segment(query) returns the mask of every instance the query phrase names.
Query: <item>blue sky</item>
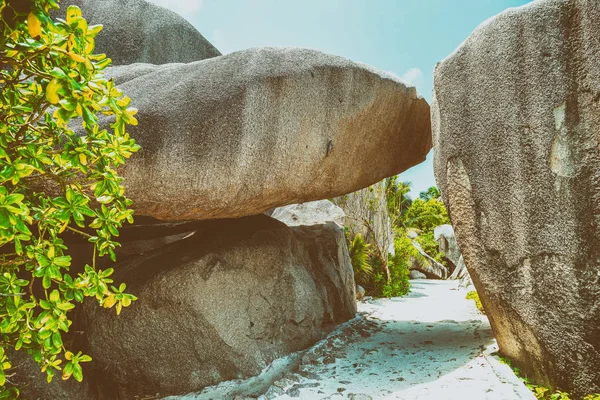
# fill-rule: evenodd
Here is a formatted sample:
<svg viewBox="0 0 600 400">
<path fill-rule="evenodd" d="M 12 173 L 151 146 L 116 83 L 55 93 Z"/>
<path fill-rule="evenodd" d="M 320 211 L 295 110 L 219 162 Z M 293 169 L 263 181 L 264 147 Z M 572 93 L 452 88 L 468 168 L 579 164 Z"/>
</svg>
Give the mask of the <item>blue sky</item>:
<svg viewBox="0 0 600 400">
<path fill-rule="evenodd" d="M 265 46 L 295 46 L 311 48 L 366 63 L 383 70 L 392 72 L 415 85 L 422 96 L 429 101 L 431 97 L 434 65 L 453 51 L 482 22 L 507 8 L 526 4 L 530 0 L 176 0 L 150 0 L 181 14 L 224 54 L 252 47 Z M 435 183 L 430 152 L 427 161 L 401 174 L 402 180 L 413 182 L 413 197 Z"/>
</svg>

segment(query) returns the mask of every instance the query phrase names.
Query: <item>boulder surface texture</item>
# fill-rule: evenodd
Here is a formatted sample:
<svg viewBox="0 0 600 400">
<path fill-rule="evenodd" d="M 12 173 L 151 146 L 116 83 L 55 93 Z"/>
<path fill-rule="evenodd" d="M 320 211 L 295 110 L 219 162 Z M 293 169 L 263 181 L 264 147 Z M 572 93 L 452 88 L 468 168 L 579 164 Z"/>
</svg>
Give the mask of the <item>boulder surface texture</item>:
<svg viewBox="0 0 600 400">
<path fill-rule="evenodd" d="M 96 38 L 95 53 L 106 53 L 112 60 L 114 65 L 124 65 L 138 63 L 162 64 L 179 62 L 184 63 L 196 61 L 222 55 L 219 51 L 209 42 L 188 22 L 184 18 L 169 10 L 143 0 L 62 0 L 60 4 L 60 10 L 53 12 L 54 17 L 65 18 L 66 9 L 70 5 L 76 5 L 82 9 L 82 14 L 89 24 L 103 24 L 103 29 Z"/>
<path fill-rule="evenodd" d="M 110 72 L 138 110 L 139 126 L 130 128 L 131 134 L 142 147 L 119 172 L 124 178 L 128 196 L 134 201 L 136 213 L 166 220 L 232 218 L 258 214 L 274 207 L 335 197 L 366 187 L 423 161 L 431 147 L 429 106 L 413 87 L 408 87 L 397 78 L 343 58 L 312 50 L 292 48 L 258 48 L 187 64 L 115 66 Z"/>
<path fill-rule="evenodd" d="M 502 353 L 510 357 L 533 382 L 569 390 L 576 396 L 600 392 L 600 30 L 600 2 L 580 0 L 541 0 L 507 11 L 484 23 L 452 54 L 436 67 L 432 113 L 434 133 L 436 179 L 446 201 L 464 259 L 490 320 Z"/>
<path fill-rule="evenodd" d="M 329 200 L 321 200 L 300 204 L 296 204 L 280 207 L 273 210 L 270 214 L 270 216 L 284 223 L 289 226 L 313 225 L 324 224 L 328 222 L 333 222 L 337 224 L 342 228 L 344 227 L 345 219 L 344 211 Z"/>
<path fill-rule="evenodd" d="M 274 359 L 306 348 L 321 339 L 338 324 L 354 317 L 356 311 L 354 279 L 343 230 L 335 223 L 291 228 L 265 215 L 230 220 L 207 221 L 199 226 L 194 235 L 123 262 L 115 267 L 118 280 L 128 282 L 128 291 L 140 298 L 118 316 L 91 303 L 87 306 L 82 328 L 93 362 L 92 380 L 103 397 L 113 399 L 184 394 L 224 381 L 257 375 Z"/>
</svg>

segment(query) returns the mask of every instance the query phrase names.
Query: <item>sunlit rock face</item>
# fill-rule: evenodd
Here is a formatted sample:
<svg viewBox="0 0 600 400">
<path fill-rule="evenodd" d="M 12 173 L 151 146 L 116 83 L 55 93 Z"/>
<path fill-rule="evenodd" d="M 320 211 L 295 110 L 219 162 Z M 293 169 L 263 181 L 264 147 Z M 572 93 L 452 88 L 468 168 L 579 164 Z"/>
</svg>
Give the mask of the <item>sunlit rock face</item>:
<svg viewBox="0 0 600 400">
<path fill-rule="evenodd" d="M 138 63 L 162 64 L 179 62 L 184 63 L 196 61 L 221 55 L 219 51 L 199 32 L 181 16 L 169 10 L 143 0 L 62 0 L 60 4 L 60 11 L 54 11 L 53 15 L 64 19 L 66 10 L 69 5 L 76 5 L 82 9 L 82 13 L 90 25 L 95 24 L 103 24 L 103 29 L 96 38 L 95 53 L 106 53 L 112 60 L 114 65 L 124 65 Z"/>
<path fill-rule="evenodd" d="M 168 220 L 232 218 L 258 214 L 274 207 L 330 198 L 361 189 L 422 162 L 431 147 L 431 128 L 428 104 L 415 90 L 391 75 L 343 58 L 308 49 L 288 48 L 255 48 L 188 64 L 146 65 L 137 64 L 113 68 L 110 73 L 138 110 L 139 125 L 129 130 L 142 147 L 119 172 L 124 177 L 128 196 L 134 201 L 137 214 Z"/>
<path fill-rule="evenodd" d="M 599 1 L 569 0 L 545 0 L 507 11 L 484 23 L 453 53 L 436 67 L 432 122 L 434 133 L 436 179 L 446 201 L 464 259 L 482 299 L 502 351 L 538 383 L 561 387 L 578 395 L 600 391 L 600 61 L 600 5 Z"/>
<path fill-rule="evenodd" d="M 306 349 L 321 339 L 339 324 L 354 317 L 356 312 L 354 279 L 343 228 L 333 221 L 310 225 L 289 226 L 266 215 L 234 219 L 204 221 L 193 225 L 193 231 L 173 242 L 163 240 L 154 250 L 147 250 L 148 241 L 139 240 L 139 227 L 128 233 L 133 241 L 123 241 L 123 248 L 133 252 L 115 266 L 115 282 L 127 282 L 127 291 L 139 298 L 117 316 L 114 310 L 103 309 L 93 300 L 86 303 L 72 326 L 75 350 L 83 349 L 94 358 L 86 367 L 83 385 L 55 379 L 52 385 L 47 385 L 44 377 L 28 355 L 18 358 L 15 381 L 24 384 L 23 395 L 32 399 L 91 400 L 144 398 L 191 393 L 223 381 L 256 376 L 274 360 L 287 354 Z"/>
</svg>

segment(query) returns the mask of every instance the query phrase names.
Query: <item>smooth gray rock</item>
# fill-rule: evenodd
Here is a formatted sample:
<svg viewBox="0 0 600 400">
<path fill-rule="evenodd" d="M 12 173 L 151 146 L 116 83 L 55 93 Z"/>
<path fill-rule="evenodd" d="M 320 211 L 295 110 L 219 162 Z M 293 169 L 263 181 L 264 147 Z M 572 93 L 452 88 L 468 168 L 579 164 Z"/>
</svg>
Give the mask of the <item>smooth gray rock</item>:
<svg viewBox="0 0 600 400">
<path fill-rule="evenodd" d="M 328 200 L 317 201 L 299 204 L 295 204 L 277 208 L 269 215 L 289 226 L 300 226 L 324 224 L 328 222 L 333 222 L 342 228 L 344 227 L 345 215 L 343 210 Z"/>
<path fill-rule="evenodd" d="M 436 67 L 433 114 L 436 179 L 446 201 L 465 262 L 489 317 L 501 350 L 534 382 L 571 392 L 575 397 L 600 392 L 600 108 L 600 2 L 581 0 L 540 0 L 519 8 L 511 9 L 485 22 L 453 53 Z"/>
<path fill-rule="evenodd" d="M 69 5 L 77 5 L 82 9 L 82 13 L 90 25 L 95 24 L 102 24 L 104 28 L 96 38 L 96 44 L 95 53 L 104 53 L 113 60 L 113 65 L 124 65 L 136 63 L 164 64 L 169 63 L 184 63 L 196 61 L 221 55 L 219 51 L 198 32 L 192 25 L 179 15 L 169 10 L 143 0 L 62 0 L 60 4 L 61 10 L 53 12 L 53 15 L 64 19 L 66 10 Z"/>
<path fill-rule="evenodd" d="M 454 232 L 452 225 L 446 224 L 434 227 L 434 238 L 438 243 L 439 249 L 445 256 L 450 265 L 452 273 L 447 279 L 455 280 L 459 280 L 459 287 L 467 287 L 473 284 L 472 282 L 465 264 L 464 259 L 460 251 Z"/>
<path fill-rule="evenodd" d="M 453 270 L 455 270 L 459 263 L 461 256 L 460 250 L 458 246 L 452 225 L 448 224 L 444 224 L 434 228 L 434 238 L 438 243 L 439 251 L 441 251 L 444 255 L 453 265 Z"/>
<path fill-rule="evenodd" d="M 142 147 L 121 170 L 128 196 L 133 199 L 137 215 L 146 215 L 165 220 L 231 218 L 258 214 L 274 207 L 335 197 L 366 187 L 423 161 L 431 146 L 429 106 L 413 87 L 407 87 L 399 79 L 361 64 L 313 50 L 293 48 L 256 48 L 188 64 L 153 66 L 134 65 L 113 68 L 111 73 L 139 110 L 139 126 L 130 128 L 131 134 Z M 133 80 L 131 70 L 139 71 L 140 76 Z"/>
<path fill-rule="evenodd" d="M 360 285 L 356 285 L 356 300 L 361 300 L 364 298 L 366 293 L 365 289 L 361 286 Z"/>
<path fill-rule="evenodd" d="M 113 310 L 104 310 L 91 303 L 87 304 L 84 322 L 87 344 L 94 359 L 93 365 L 101 393 L 106 398 L 134 398 L 159 394 L 163 396 L 189 393 L 219 382 L 256 375 L 273 360 L 286 354 L 309 347 L 340 323 L 354 317 L 356 310 L 354 279 L 343 230 L 333 223 L 312 226 L 291 228 L 267 216 L 204 222 L 193 236 L 121 263 L 115 267 L 117 281 L 127 281 L 129 291 L 140 298 L 117 317 Z"/>
<path fill-rule="evenodd" d="M 416 280 L 423 279 L 427 279 L 427 276 L 423 273 L 417 270 L 413 270 L 410 270 L 410 279 Z"/>
</svg>

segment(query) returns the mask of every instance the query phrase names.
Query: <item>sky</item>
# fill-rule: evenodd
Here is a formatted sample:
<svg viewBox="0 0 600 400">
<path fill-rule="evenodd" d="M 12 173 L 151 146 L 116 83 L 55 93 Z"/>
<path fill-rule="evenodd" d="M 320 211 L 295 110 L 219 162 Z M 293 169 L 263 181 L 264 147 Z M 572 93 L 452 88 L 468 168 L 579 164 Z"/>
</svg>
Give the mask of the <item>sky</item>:
<svg viewBox="0 0 600 400">
<path fill-rule="evenodd" d="M 435 64 L 454 51 L 480 23 L 508 8 L 526 4 L 530 0 L 149 0 L 154 3 L 167 7 L 183 16 L 198 29 L 208 40 L 224 54 L 252 47 L 269 46 L 289 46 L 310 48 L 345 57 L 393 73 L 416 87 L 421 95 L 430 102 Z M 401 180 L 411 182 L 413 187 L 411 194 L 413 198 L 435 183 L 431 151 L 425 162 L 406 171 L 400 175 Z"/>
</svg>

